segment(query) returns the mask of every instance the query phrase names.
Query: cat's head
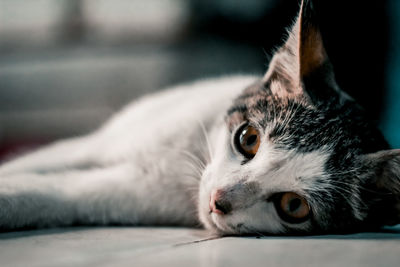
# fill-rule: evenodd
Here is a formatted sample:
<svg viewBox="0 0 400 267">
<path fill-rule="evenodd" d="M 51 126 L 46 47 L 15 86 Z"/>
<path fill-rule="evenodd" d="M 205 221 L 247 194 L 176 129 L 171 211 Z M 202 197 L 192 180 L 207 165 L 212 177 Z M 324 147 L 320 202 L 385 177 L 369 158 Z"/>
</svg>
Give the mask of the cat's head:
<svg viewBox="0 0 400 267">
<path fill-rule="evenodd" d="M 209 228 L 224 234 L 267 233 L 276 234 L 341 232 L 363 230 L 387 224 L 400 223 L 400 150 L 388 150 L 388 145 L 377 128 L 367 119 L 363 110 L 336 85 L 332 67 L 327 56 L 316 20 L 311 1 L 303 1 L 298 18 L 292 29 L 286 42 L 274 55 L 266 74 L 262 79 L 246 89 L 235 101 L 227 113 L 226 124 L 214 138 L 215 149 L 213 158 L 204 171 L 201 182 L 199 213 L 201 221 Z"/>
</svg>

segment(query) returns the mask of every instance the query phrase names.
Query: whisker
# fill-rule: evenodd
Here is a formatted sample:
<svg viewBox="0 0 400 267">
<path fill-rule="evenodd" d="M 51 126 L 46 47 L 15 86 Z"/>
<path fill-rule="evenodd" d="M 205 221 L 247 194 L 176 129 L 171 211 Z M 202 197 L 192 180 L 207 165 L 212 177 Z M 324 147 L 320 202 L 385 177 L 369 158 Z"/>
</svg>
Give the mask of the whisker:
<svg viewBox="0 0 400 267">
<path fill-rule="evenodd" d="M 199 119 L 197 119 L 197 123 L 199 124 L 201 131 L 202 135 L 203 135 L 205 143 L 206 143 L 206 148 L 207 148 L 205 152 L 208 157 L 208 161 L 210 162 L 213 158 L 213 151 L 209 137 L 203 121 Z"/>
<path fill-rule="evenodd" d="M 197 182 L 200 180 L 204 170 L 206 167 L 205 162 L 193 153 L 189 151 L 182 149 L 173 149 L 169 147 L 162 148 L 169 152 L 173 152 L 179 154 L 184 157 L 182 159 L 185 164 L 185 166 L 190 168 L 190 170 L 194 173 L 188 172 L 186 172 L 182 173 L 184 177 L 194 178 Z"/>
</svg>

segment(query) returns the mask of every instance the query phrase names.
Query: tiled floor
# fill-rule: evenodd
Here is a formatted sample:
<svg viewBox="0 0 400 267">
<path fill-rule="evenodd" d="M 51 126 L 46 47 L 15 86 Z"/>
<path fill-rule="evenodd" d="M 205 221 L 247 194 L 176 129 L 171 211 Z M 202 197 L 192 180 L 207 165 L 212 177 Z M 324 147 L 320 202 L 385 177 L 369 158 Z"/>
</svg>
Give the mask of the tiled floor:
<svg viewBox="0 0 400 267">
<path fill-rule="evenodd" d="M 179 228 L 146 228 L 111 227 L 107 228 L 76 228 L 20 232 L 0 234 L 0 266 L 160 266 L 183 266 L 188 267 L 205 266 L 210 267 L 219 266 L 240 267 L 259 266 L 364 266 L 399 266 L 400 260 L 400 229 L 396 228 L 386 232 L 378 233 L 367 233 L 338 236 L 290 237 L 227 237 L 219 239 L 213 239 L 203 230 Z"/>
</svg>

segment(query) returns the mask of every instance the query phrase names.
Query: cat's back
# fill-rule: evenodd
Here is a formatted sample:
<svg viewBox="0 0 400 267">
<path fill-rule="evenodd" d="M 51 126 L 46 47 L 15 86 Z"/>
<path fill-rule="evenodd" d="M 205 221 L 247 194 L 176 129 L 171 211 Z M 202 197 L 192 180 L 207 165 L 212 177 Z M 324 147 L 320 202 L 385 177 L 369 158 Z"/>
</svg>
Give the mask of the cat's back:
<svg viewBox="0 0 400 267">
<path fill-rule="evenodd" d="M 146 96 L 132 102 L 121 111 L 113 116 L 95 135 L 101 139 L 102 144 L 110 147 L 106 148 L 109 154 L 114 152 L 120 154 L 120 150 L 141 150 L 144 146 L 148 150 L 152 145 L 156 146 L 162 143 L 171 142 L 171 138 L 187 138 L 194 131 L 198 131 L 200 123 L 207 128 L 211 126 L 217 119 L 221 119 L 234 98 L 240 94 L 245 88 L 253 83 L 257 78 L 256 76 L 244 75 L 237 75 L 218 78 L 202 80 L 174 87 L 169 88 L 158 93 Z"/>
<path fill-rule="evenodd" d="M 230 104 L 233 99 L 249 85 L 256 80 L 256 76 L 239 75 L 241 76 L 228 76 L 219 78 L 207 79 L 197 81 L 165 89 L 158 93 L 147 95 L 134 101 L 127 106 L 120 112 L 113 117 L 105 127 L 115 127 L 119 124 L 123 124 L 124 129 L 132 123 L 140 121 L 147 124 L 153 122 L 159 118 L 163 119 L 172 117 L 183 118 L 197 116 L 200 120 L 199 112 L 203 113 L 217 113 L 223 110 L 226 106 Z M 152 118 L 150 121 L 148 118 Z"/>
</svg>

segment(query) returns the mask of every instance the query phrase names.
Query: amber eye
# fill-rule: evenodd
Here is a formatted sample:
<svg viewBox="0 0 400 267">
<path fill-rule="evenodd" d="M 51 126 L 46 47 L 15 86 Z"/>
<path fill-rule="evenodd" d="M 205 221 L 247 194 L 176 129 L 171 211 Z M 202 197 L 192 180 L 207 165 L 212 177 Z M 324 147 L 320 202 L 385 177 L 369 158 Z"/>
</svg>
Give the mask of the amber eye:
<svg viewBox="0 0 400 267">
<path fill-rule="evenodd" d="M 290 223 L 300 223 L 305 221 L 309 218 L 310 212 L 310 208 L 306 200 L 301 196 L 295 193 L 289 192 L 285 192 L 287 193 L 282 193 L 277 196 L 275 202 L 274 200 L 276 211 L 277 209 L 278 214 L 281 218 L 283 220 Z"/>
<path fill-rule="evenodd" d="M 246 124 L 237 131 L 235 138 L 235 145 L 239 152 L 249 159 L 253 158 L 256 154 L 258 150 L 260 143 L 260 138 L 258 130 L 254 127 L 250 125 Z"/>
</svg>

